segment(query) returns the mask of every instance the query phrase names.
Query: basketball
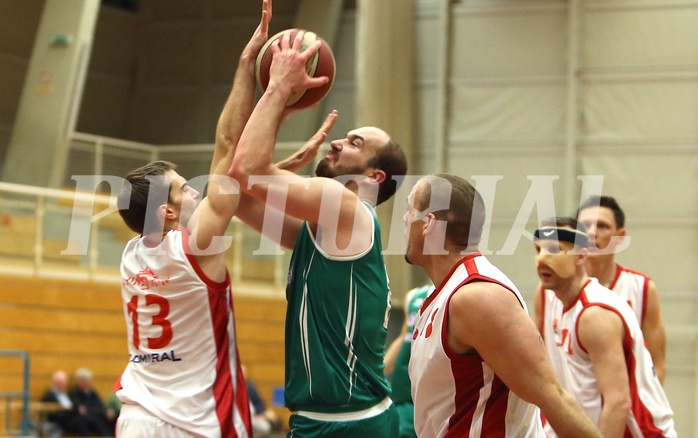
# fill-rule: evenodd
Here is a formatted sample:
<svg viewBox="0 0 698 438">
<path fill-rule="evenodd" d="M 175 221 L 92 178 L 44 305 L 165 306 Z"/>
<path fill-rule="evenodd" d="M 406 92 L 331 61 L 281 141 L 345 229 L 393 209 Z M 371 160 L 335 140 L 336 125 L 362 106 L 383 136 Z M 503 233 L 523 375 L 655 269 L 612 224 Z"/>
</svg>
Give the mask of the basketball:
<svg viewBox="0 0 698 438">
<path fill-rule="evenodd" d="M 313 32 L 306 31 L 299 50 L 304 51 L 318 39 L 322 42 L 318 51 L 306 62 L 306 70 L 309 76 L 314 77 L 328 76 L 329 81 L 320 87 L 295 91 L 288 100 L 286 107 L 299 109 L 311 106 L 322 100 L 328 93 L 332 87 L 335 75 L 335 61 L 333 53 L 326 41 Z M 270 80 L 269 72 L 273 56 L 270 45 L 288 31 L 292 41 L 299 29 L 289 29 L 278 33 L 269 39 L 261 49 L 257 57 L 255 67 L 256 84 L 263 93 Z"/>
</svg>

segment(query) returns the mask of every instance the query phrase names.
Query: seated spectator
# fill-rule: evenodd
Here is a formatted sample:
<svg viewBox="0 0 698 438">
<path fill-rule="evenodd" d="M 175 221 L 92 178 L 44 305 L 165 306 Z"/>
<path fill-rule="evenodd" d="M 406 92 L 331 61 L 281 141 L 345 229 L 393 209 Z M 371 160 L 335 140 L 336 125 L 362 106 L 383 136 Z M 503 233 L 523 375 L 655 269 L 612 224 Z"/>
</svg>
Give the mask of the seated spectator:
<svg viewBox="0 0 698 438">
<path fill-rule="evenodd" d="M 275 412 L 271 408 L 267 408 L 252 379 L 247 378 L 247 372 L 244 364 L 242 367 L 245 378 L 246 385 L 251 408 L 252 423 L 254 436 L 259 437 L 268 437 L 272 432 L 281 430 L 282 422 Z"/>
<path fill-rule="evenodd" d="M 79 368 L 75 374 L 75 385 L 69 392 L 70 399 L 77 414 L 75 428 L 69 433 L 79 436 L 113 436 L 113 432 L 109 427 L 106 414 L 106 409 L 101 399 L 92 387 L 92 372 L 86 368 Z"/>
<path fill-rule="evenodd" d="M 72 402 L 68 394 L 69 377 L 65 371 L 59 370 L 52 374 L 52 387 L 45 392 L 41 399 L 41 402 L 48 403 L 57 403 L 56 409 L 51 409 L 51 412 L 46 415 L 47 422 L 40 425 L 42 431 L 42 435 L 54 438 L 62 436 L 63 432 L 72 429 L 75 419 Z"/>
<path fill-rule="evenodd" d="M 116 423 L 121 409 L 122 403 L 114 393 L 112 392 L 106 403 L 106 413 L 107 421 L 111 430 L 114 435 L 116 428 Z"/>
</svg>

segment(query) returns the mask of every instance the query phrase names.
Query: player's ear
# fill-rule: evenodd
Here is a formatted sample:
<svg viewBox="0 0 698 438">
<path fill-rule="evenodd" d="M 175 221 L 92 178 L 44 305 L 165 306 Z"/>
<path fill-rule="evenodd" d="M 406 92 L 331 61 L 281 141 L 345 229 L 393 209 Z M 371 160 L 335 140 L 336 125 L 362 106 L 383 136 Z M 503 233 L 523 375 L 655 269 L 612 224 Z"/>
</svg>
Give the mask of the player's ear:
<svg viewBox="0 0 698 438">
<path fill-rule="evenodd" d="M 172 207 L 170 204 L 162 204 L 158 209 L 158 215 L 164 219 L 167 220 L 175 220 L 177 217 L 177 213 Z"/>
<path fill-rule="evenodd" d="M 586 262 L 588 255 L 589 252 L 587 248 L 575 248 L 576 254 L 575 264 L 578 266 L 582 266 Z"/>
<path fill-rule="evenodd" d="M 378 184 L 382 183 L 386 178 L 386 174 L 383 170 L 379 169 L 374 169 L 374 171 L 372 177 Z"/>
</svg>

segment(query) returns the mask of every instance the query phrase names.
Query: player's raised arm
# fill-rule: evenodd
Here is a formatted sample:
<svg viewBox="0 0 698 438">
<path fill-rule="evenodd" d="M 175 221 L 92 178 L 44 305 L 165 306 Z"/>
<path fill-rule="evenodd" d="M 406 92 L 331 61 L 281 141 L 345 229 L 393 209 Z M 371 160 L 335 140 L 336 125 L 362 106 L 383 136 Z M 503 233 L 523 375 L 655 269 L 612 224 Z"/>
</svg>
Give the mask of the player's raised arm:
<svg viewBox="0 0 698 438">
<path fill-rule="evenodd" d="M 225 248 L 222 240 L 219 240 L 221 247 L 212 246 L 212 242 L 224 234 L 239 204 L 240 192 L 236 182 L 228 176 L 227 172 L 231 165 L 236 148 L 245 125 L 252 111 L 255 91 L 254 72 L 255 58 L 267 40 L 268 28 L 272 12 L 272 0 L 263 0 L 260 22 L 240 56 L 231 91 L 220 115 L 216 129 L 215 147 L 210 170 L 207 193 L 187 226 L 190 231 L 190 246 L 202 263 L 203 269 L 208 270 L 212 255 L 217 257 Z M 210 267 L 213 271 L 220 271 L 223 266 L 221 260 L 216 260 L 215 265 Z"/>
</svg>

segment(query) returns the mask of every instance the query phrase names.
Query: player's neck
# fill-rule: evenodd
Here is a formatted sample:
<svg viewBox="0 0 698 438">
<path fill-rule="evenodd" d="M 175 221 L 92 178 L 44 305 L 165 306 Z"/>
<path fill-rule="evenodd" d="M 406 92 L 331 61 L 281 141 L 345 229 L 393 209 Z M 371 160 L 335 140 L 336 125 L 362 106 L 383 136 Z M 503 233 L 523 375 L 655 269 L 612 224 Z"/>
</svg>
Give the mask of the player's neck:
<svg viewBox="0 0 698 438">
<path fill-rule="evenodd" d="M 160 244 L 164 239 L 167 234 L 173 229 L 171 228 L 167 228 L 162 231 L 153 232 L 144 235 L 145 242 L 150 246 L 156 246 Z"/>
<path fill-rule="evenodd" d="M 460 253 L 452 253 L 444 255 L 435 255 L 428 258 L 428 264 L 422 267 L 437 288 L 449 275 L 457 263 L 461 261 L 464 255 Z"/>
<path fill-rule="evenodd" d="M 553 290 L 557 298 L 562 302 L 565 309 L 566 309 L 578 299 L 579 294 L 589 278 L 586 272 L 582 269 L 581 271 L 577 271 L 574 276 L 570 277 L 567 281 L 565 281 Z"/>
<path fill-rule="evenodd" d="M 587 258 L 586 267 L 587 274 L 591 277 L 597 278 L 600 284 L 608 288 L 615 277 L 616 269 L 616 264 L 612 255 L 610 256 L 600 255 L 598 256 L 591 256 Z"/>
</svg>

